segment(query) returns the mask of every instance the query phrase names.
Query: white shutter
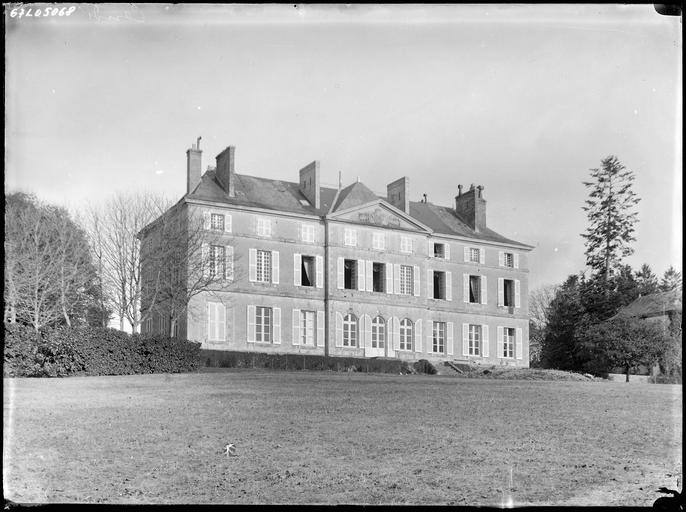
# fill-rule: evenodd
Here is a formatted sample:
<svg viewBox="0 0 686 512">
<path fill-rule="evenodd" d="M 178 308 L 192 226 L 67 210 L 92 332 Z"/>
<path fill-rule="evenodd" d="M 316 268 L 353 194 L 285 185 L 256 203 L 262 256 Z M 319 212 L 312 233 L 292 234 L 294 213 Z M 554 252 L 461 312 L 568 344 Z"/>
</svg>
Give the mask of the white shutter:
<svg viewBox="0 0 686 512">
<path fill-rule="evenodd" d="M 247 308 L 247 327 L 248 325 L 247 341 L 254 343 L 256 335 L 256 323 L 255 325 L 256 317 L 256 310 L 254 305 L 248 305 Z"/>
<path fill-rule="evenodd" d="M 215 310 L 217 314 L 216 319 L 216 325 L 217 335 L 216 339 L 222 341 L 226 341 L 226 307 L 220 303 L 215 303 Z"/>
<path fill-rule="evenodd" d="M 480 264 L 485 264 L 485 248 L 481 247 L 479 251 Z"/>
<path fill-rule="evenodd" d="M 294 257 L 293 269 L 294 279 L 294 286 L 300 286 L 302 282 L 302 255 L 295 252 Z"/>
<path fill-rule="evenodd" d="M 343 314 L 336 312 L 336 324 L 335 347 L 343 347 Z"/>
<path fill-rule="evenodd" d="M 414 337 L 415 352 L 423 352 L 422 347 L 422 321 L 423 320 L 419 319 L 415 322 Z"/>
<path fill-rule="evenodd" d="M 386 278 L 386 293 L 392 294 L 393 292 L 393 266 L 390 262 L 385 264 Z"/>
<path fill-rule="evenodd" d="M 523 359 L 523 332 L 522 328 L 516 328 L 515 349 L 515 355 L 516 359 Z"/>
<path fill-rule="evenodd" d="M 316 256 L 315 260 L 316 268 L 316 288 L 323 288 L 324 280 L 323 275 L 324 277 L 324 271 L 323 256 Z"/>
<path fill-rule="evenodd" d="M 514 253 L 513 256 L 513 264 L 514 268 L 519 268 L 519 255 L 516 253 Z"/>
<path fill-rule="evenodd" d="M 203 271 L 203 276 L 205 279 L 209 278 L 209 245 L 206 243 L 202 243 L 201 250 L 201 263 Z"/>
<path fill-rule="evenodd" d="M 281 344 L 281 309 L 274 307 L 273 310 L 273 344 Z"/>
<path fill-rule="evenodd" d="M 448 301 L 452 301 L 452 273 L 448 270 L 445 275 L 446 296 L 446 300 Z"/>
<path fill-rule="evenodd" d="M 499 267 L 503 267 L 504 265 L 504 251 L 500 251 L 498 252 L 499 262 Z"/>
<path fill-rule="evenodd" d="M 301 334 L 300 331 L 300 309 L 293 309 L 292 316 L 292 344 L 295 346 L 300 345 Z"/>
<path fill-rule="evenodd" d="M 232 216 L 228 214 L 224 214 L 224 231 L 229 234 L 232 230 Z"/>
<path fill-rule="evenodd" d="M 414 296 L 420 296 L 420 267 L 418 266 L 413 266 L 413 276 L 414 280 L 413 287 Z"/>
<path fill-rule="evenodd" d="M 364 341 L 364 348 L 368 348 L 371 347 L 371 317 L 365 313 L 364 318 L 364 328 L 365 332 Z"/>
<path fill-rule="evenodd" d="M 487 304 L 487 280 L 486 276 L 481 276 L 481 304 Z"/>
<path fill-rule="evenodd" d="M 400 291 L 400 264 L 394 264 L 394 269 L 393 273 L 394 277 L 394 293 L 399 295 Z"/>
<path fill-rule="evenodd" d="M 337 289 L 343 289 L 344 287 L 344 258 L 342 257 L 338 257 L 337 260 Z"/>
<path fill-rule="evenodd" d="M 325 320 L 324 311 L 317 311 L 317 347 L 325 347 Z"/>
<path fill-rule="evenodd" d="M 463 346 L 462 355 L 464 356 L 468 356 L 469 354 L 469 325 L 468 323 L 464 323 L 462 324 L 463 338 Z"/>
<path fill-rule="evenodd" d="M 272 283 L 279 284 L 279 251 L 272 251 Z"/>
<path fill-rule="evenodd" d="M 385 328 L 386 335 L 385 344 L 387 357 L 393 357 L 394 343 L 394 317 L 390 317 L 386 322 L 386 330 Z"/>
<path fill-rule="evenodd" d="M 400 350 L 400 319 L 397 317 L 393 317 L 393 350 Z"/>
<path fill-rule="evenodd" d="M 427 347 L 426 351 L 429 353 L 433 353 L 433 321 L 427 321 L 426 332 L 426 341 Z"/>
<path fill-rule="evenodd" d="M 229 281 L 233 281 L 234 275 L 234 251 L 232 246 L 225 246 L 225 279 Z"/>
<path fill-rule="evenodd" d="M 497 306 L 503 306 L 504 304 L 504 278 L 498 278 Z"/>
<path fill-rule="evenodd" d="M 515 280 L 515 294 L 514 307 L 518 309 L 521 305 L 521 291 L 520 280 Z"/>
<path fill-rule="evenodd" d="M 366 266 L 366 290 L 369 291 L 373 291 L 373 262 L 370 260 L 365 262 Z"/>
<path fill-rule="evenodd" d="M 482 328 L 482 357 L 487 358 L 489 357 L 489 326 L 483 323 Z"/>
<path fill-rule="evenodd" d="M 465 262 L 469 262 L 470 261 L 469 254 L 469 248 L 470 247 L 466 246 L 464 248 L 464 260 Z"/>
<path fill-rule="evenodd" d="M 211 213 L 208 211 L 203 211 L 203 226 L 205 230 L 210 230 L 211 228 Z"/>
<path fill-rule="evenodd" d="M 446 260 L 450 260 L 450 244 L 446 243 L 444 245 L 444 250 L 445 258 Z"/>
<path fill-rule="evenodd" d="M 433 291 L 433 271 L 431 270 L 427 270 L 427 298 L 434 298 Z"/>
<path fill-rule="evenodd" d="M 256 273 L 257 275 L 257 265 L 256 261 L 257 257 L 256 255 L 257 253 L 256 249 L 252 248 L 249 251 L 249 282 L 255 282 L 257 278 Z"/>
<path fill-rule="evenodd" d="M 469 274 L 463 274 L 463 298 L 465 303 L 469 303 Z"/>
<path fill-rule="evenodd" d="M 447 322 L 447 355 L 452 356 L 453 354 L 453 323 L 451 322 Z"/>
<path fill-rule="evenodd" d="M 496 349 L 496 353 L 498 357 L 504 357 L 504 346 L 503 331 L 503 327 L 501 326 L 497 326 Z"/>
<path fill-rule="evenodd" d="M 361 291 L 365 291 L 365 264 L 364 260 L 357 260 L 357 279 L 358 277 L 357 289 Z"/>
</svg>

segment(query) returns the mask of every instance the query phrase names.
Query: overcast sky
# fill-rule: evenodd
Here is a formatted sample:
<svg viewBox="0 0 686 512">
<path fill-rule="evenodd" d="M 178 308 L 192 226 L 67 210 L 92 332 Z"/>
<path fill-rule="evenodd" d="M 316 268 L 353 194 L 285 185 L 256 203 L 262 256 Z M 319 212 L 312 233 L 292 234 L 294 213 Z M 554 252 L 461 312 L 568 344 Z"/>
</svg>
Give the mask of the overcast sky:
<svg viewBox="0 0 686 512">
<path fill-rule="evenodd" d="M 228 145 L 236 145 L 236 171 L 246 174 L 296 182 L 300 167 L 320 159 L 323 183 L 336 186 L 340 170 L 345 186 L 358 178 L 377 193 L 385 193 L 386 184 L 404 175 L 410 178 L 411 201 L 426 193 L 430 202 L 451 205 L 459 184 L 484 185 L 488 226 L 506 236 L 535 246 L 530 262 L 530 287 L 558 282 L 584 268 L 584 180 L 601 159 L 613 153 L 636 174 L 635 190 L 641 198 L 635 255 L 627 260 L 635 268 L 646 261 L 660 275 L 671 263 L 681 270 L 682 248 L 681 144 L 682 40 L 680 18 L 660 16 L 651 5 L 521 6 L 268 6 L 114 5 L 81 6 L 70 17 L 6 19 L 6 191 L 28 190 L 44 200 L 78 209 L 87 201 L 101 201 L 117 191 L 155 190 L 176 200 L 185 193 L 185 150 L 202 135 L 203 169 Z"/>
</svg>

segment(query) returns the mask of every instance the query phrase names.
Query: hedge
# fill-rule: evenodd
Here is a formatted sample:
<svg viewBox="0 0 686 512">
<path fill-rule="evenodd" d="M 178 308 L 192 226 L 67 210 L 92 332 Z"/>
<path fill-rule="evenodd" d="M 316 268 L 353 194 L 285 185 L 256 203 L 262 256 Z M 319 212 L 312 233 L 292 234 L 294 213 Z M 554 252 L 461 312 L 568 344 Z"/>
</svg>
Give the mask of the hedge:
<svg viewBox="0 0 686 512">
<path fill-rule="evenodd" d="M 305 354 L 281 354 L 254 352 L 242 352 L 201 349 L 201 357 L 206 367 L 235 368 L 258 368 L 290 370 L 339 371 L 352 371 L 363 372 L 403 374 L 412 373 L 412 371 L 406 362 L 394 359 L 370 359 L 346 357 L 339 357 Z"/>
<path fill-rule="evenodd" d="M 158 335 L 129 334 L 113 329 L 84 327 L 74 328 L 63 327 L 36 332 L 32 327 L 5 323 L 4 328 L 5 338 L 3 376 L 15 377 L 59 377 L 73 375 L 115 375 L 186 372 L 196 370 L 200 364 L 200 344 Z"/>
</svg>

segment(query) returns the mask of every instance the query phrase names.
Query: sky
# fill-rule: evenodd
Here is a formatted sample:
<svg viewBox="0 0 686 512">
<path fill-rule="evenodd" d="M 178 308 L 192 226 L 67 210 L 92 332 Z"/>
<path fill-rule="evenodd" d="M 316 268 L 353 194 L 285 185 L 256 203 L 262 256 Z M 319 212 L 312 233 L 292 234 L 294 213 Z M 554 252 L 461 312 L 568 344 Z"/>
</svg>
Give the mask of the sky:
<svg viewBox="0 0 686 512">
<path fill-rule="evenodd" d="M 300 167 L 319 159 L 323 184 L 336 187 L 340 171 L 344 186 L 358 179 L 382 196 L 387 184 L 402 176 L 409 177 L 410 199 L 452 205 L 459 185 L 484 185 L 488 226 L 503 235 L 535 247 L 530 258 L 530 289 L 557 283 L 586 268 L 582 234 L 587 224 L 582 207 L 588 193 L 582 183 L 605 156 L 614 155 L 636 175 L 635 190 L 641 199 L 634 254 L 625 260 L 635 268 L 646 262 L 660 275 L 671 265 L 682 270 L 682 39 L 680 18 L 659 15 L 651 5 L 446 6 L 418 5 L 301 5 L 81 4 L 71 16 L 6 18 L 5 133 L 5 190 L 34 192 L 40 199 L 78 211 L 88 203 L 101 203 L 117 192 L 154 191 L 177 201 L 186 192 L 186 151 L 200 135 L 204 170 L 226 146 L 235 145 L 237 173 L 296 182 Z"/>
</svg>

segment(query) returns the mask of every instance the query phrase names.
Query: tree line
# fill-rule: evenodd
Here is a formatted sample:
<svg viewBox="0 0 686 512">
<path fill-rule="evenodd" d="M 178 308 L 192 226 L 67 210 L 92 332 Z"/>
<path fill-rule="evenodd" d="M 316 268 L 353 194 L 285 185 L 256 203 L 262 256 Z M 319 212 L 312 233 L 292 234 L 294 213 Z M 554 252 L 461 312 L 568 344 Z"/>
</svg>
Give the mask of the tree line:
<svg viewBox="0 0 686 512">
<path fill-rule="evenodd" d="M 530 339 L 532 343 L 532 365 L 547 368 L 605 374 L 616 368 L 622 368 L 628 381 L 631 371 L 641 365 L 648 367 L 659 364 L 662 374 L 681 380 L 681 312 L 670 312 L 666 325 L 620 314 L 621 310 L 639 297 L 662 292 L 675 291 L 680 297 L 682 289 L 682 274 L 670 266 L 660 279 L 646 263 L 636 271 L 622 260 L 633 253 L 632 243 L 638 218 L 635 208 L 640 200 L 633 190 L 634 175 L 614 155 L 601 160 L 601 167 L 590 170 L 591 179 L 584 183 L 588 191 L 588 198 L 582 208 L 586 212 L 588 223 L 583 235 L 587 268 L 576 274 L 570 275 L 562 284 L 545 286 L 533 291 L 530 296 Z"/>
</svg>

